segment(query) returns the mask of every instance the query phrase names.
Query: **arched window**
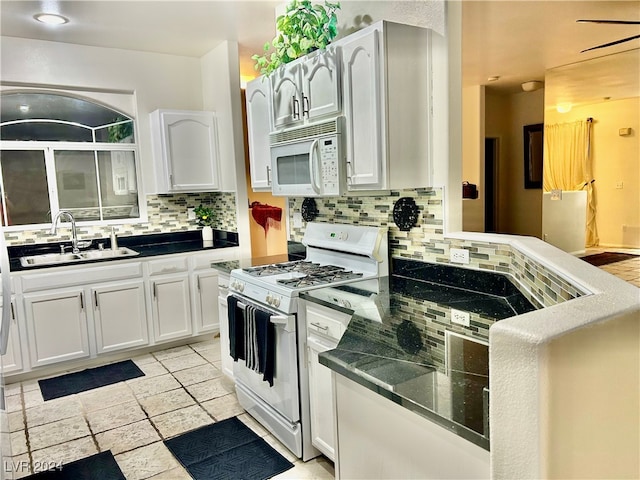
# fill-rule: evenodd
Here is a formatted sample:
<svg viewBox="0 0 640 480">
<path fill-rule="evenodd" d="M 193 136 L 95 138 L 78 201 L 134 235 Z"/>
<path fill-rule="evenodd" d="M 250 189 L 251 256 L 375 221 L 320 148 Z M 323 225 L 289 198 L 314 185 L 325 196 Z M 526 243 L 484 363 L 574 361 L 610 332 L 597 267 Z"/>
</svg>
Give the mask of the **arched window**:
<svg viewBox="0 0 640 480">
<path fill-rule="evenodd" d="M 52 216 L 62 209 L 70 211 L 77 221 L 97 221 L 130 220 L 139 218 L 140 195 L 138 191 L 137 152 L 134 118 L 97 102 L 57 92 L 25 91 L 8 91 L 1 94 L 0 123 L 0 162 L 1 214 L 3 226 L 41 225 L 50 223 Z"/>
</svg>

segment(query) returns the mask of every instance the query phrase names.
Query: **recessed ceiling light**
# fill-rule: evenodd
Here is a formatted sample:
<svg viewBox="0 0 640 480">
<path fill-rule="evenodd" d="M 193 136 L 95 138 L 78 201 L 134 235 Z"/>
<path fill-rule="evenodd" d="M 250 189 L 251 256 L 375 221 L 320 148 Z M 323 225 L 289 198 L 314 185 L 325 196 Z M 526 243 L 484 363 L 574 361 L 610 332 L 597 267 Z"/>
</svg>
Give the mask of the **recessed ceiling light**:
<svg viewBox="0 0 640 480">
<path fill-rule="evenodd" d="M 47 13 L 40 13 L 35 15 L 34 14 L 34 19 L 40 22 L 51 25 L 59 25 L 68 23 L 70 21 L 65 17 L 57 14 Z"/>
<path fill-rule="evenodd" d="M 499 80 L 500 76 L 496 75 L 494 76 L 492 76 L 488 77 L 487 81 L 489 82 L 493 82 Z"/>
<path fill-rule="evenodd" d="M 21 113 L 25 113 L 29 112 L 30 108 L 29 105 L 24 104 L 20 104 L 22 105 L 19 105 L 19 109 Z"/>
</svg>

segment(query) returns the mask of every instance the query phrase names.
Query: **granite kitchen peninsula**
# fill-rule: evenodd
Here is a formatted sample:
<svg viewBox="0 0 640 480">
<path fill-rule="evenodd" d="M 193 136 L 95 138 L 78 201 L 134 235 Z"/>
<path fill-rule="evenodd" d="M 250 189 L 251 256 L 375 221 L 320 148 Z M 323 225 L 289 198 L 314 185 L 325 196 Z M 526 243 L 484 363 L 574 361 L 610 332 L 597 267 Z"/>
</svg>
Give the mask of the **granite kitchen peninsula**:
<svg viewBox="0 0 640 480">
<path fill-rule="evenodd" d="M 402 406 L 418 413 L 485 449 L 489 450 L 487 409 L 488 391 L 488 328 L 496 321 L 536 309 L 505 275 L 393 258 L 393 275 L 379 279 L 378 293 L 373 293 L 370 284 L 361 289 L 357 282 L 336 288 L 352 292 L 350 310 L 332 303 L 332 288 L 313 290 L 303 293 L 300 298 L 354 314 L 336 349 L 320 354 L 321 364 Z M 461 324 L 452 319 L 452 315 L 459 315 Z"/>
</svg>

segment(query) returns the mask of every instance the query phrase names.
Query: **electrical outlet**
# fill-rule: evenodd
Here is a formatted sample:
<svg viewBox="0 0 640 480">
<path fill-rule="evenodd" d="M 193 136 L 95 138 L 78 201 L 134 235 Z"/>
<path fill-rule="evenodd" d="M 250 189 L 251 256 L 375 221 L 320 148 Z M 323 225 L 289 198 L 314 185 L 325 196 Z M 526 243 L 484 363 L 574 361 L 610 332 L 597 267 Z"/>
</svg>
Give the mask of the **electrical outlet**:
<svg viewBox="0 0 640 480">
<path fill-rule="evenodd" d="M 187 215 L 188 220 L 195 220 L 196 218 L 196 217 L 193 206 L 192 208 L 191 208 L 187 208 Z"/>
<path fill-rule="evenodd" d="M 469 256 L 469 251 L 465 249 L 450 248 L 450 262 L 454 263 L 465 264 L 469 264 L 470 261 Z"/>
<path fill-rule="evenodd" d="M 451 322 L 457 324 L 462 325 L 468 327 L 470 326 L 470 316 L 468 312 L 458 310 L 451 308 Z"/>
<path fill-rule="evenodd" d="M 623 185 L 623 181 L 618 181 L 616 184 L 616 189 L 623 189 L 624 183 Z"/>
</svg>

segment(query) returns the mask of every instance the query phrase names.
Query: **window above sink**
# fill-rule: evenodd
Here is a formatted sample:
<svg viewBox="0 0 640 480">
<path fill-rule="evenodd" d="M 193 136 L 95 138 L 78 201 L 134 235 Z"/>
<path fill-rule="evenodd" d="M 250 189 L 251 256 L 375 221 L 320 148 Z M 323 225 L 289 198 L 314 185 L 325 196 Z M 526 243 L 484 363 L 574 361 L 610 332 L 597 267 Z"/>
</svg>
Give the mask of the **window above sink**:
<svg viewBox="0 0 640 480">
<path fill-rule="evenodd" d="M 128 223 L 142 220 L 140 206 L 145 204 L 138 186 L 140 177 L 134 119 L 121 111 L 99 103 L 62 92 L 48 91 L 4 91 L 1 96 L 0 154 L 0 220 L 8 229 L 45 228 L 50 225 L 52 216 L 62 209 L 71 211 L 78 222 L 112 222 L 122 219 Z M 124 105 L 123 94 L 101 95 Z"/>
</svg>

